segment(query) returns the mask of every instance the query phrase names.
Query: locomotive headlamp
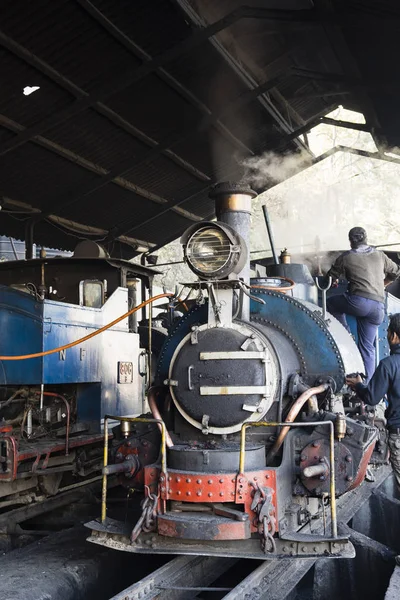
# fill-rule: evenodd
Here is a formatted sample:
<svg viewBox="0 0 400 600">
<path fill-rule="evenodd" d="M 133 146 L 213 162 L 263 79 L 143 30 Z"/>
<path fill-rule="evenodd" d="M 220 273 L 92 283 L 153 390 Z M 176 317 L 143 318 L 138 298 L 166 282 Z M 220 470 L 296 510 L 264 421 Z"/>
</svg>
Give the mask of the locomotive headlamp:
<svg viewBox="0 0 400 600">
<path fill-rule="evenodd" d="M 247 258 L 247 250 L 245 242 L 237 232 L 229 226 L 225 224 L 210 222 L 204 222 L 195 225 L 188 229 L 182 237 L 181 242 L 184 247 L 184 253 L 185 259 L 191 269 L 195 274 L 204 279 L 221 279 L 225 278 L 232 273 L 240 273 Z"/>
</svg>

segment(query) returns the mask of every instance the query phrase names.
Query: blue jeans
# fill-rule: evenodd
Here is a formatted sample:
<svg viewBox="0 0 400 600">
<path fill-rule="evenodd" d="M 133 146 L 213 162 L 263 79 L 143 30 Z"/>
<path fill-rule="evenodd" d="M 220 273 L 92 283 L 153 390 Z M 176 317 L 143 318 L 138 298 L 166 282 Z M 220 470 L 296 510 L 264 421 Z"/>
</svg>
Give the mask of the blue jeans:
<svg viewBox="0 0 400 600">
<path fill-rule="evenodd" d="M 383 303 L 356 295 L 345 294 L 333 296 L 327 299 L 327 310 L 350 332 L 346 318 L 346 314 L 355 316 L 357 320 L 358 345 L 364 364 L 368 382 L 375 371 L 375 340 L 379 325 L 383 322 L 384 316 L 384 307 Z"/>
</svg>

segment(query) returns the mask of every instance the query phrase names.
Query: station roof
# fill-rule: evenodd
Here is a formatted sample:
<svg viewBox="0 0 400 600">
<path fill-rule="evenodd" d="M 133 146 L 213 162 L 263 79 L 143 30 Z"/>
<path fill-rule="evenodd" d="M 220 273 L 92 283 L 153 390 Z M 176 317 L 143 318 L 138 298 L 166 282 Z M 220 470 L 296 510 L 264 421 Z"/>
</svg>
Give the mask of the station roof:
<svg viewBox="0 0 400 600">
<path fill-rule="evenodd" d="M 57 0 L 22 1 L 2 0 L 0 8 L 0 187 L 1 193 L 0 234 L 24 239 L 30 230 L 37 244 L 72 250 L 80 237 L 100 240 L 115 256 L 129 258 L 147 247 L 156 248 L 178 237 L 191 223 L 213 216 L 213 201 L 208 198 L 209 187 L 220 180 L 238 180 L 243 174 L 242 159 L 266 152 L 308 152 L 306 133 L 317 120 L 340 104 L 362 113 L 379 149 L 400 145 L 400 63 L 397 59 L 400 43 L 400 6 L 396 0 L 248 0 L 247 5 L 238 0 Z M 40 87 L 28 96 L 22 92 L 27 86 Z"/>
</svg>

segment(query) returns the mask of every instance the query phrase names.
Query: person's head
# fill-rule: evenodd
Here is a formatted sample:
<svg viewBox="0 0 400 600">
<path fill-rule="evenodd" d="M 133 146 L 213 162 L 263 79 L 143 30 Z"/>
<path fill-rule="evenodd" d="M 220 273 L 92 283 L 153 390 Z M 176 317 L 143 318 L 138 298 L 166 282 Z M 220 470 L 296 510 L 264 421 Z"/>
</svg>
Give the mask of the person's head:
<svg viewBox="0 0 400 600">
<path fill-rule="evenodd" d="M 359 247 L 359 246 L 367 243 L 367 234 L 364 228 L 360 227 L 353 227 L 349 232 L 348 236 L 349 238 L 350 244 L 352 249 L 355 249 Z"/>
<path fill-rule="evenodd" d="M 387 338 L 390 345 L 400 344 L 400 313 L 395 314 L 391 315 L 389 322 L 387 333 Z"/>
</svg>

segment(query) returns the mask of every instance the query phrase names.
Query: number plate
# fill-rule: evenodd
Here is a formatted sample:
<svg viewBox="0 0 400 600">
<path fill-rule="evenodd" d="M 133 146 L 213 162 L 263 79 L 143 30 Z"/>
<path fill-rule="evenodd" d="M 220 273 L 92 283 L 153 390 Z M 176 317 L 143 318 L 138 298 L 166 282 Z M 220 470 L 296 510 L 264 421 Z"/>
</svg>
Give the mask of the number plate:
<svg viewBox="0 0 400 600">
<path fill-rule="evenodd" d="M 131 362 L 118 362 L 118 383 L 132 383 L 133 381 L 133 363 Z"/>
</svg>

